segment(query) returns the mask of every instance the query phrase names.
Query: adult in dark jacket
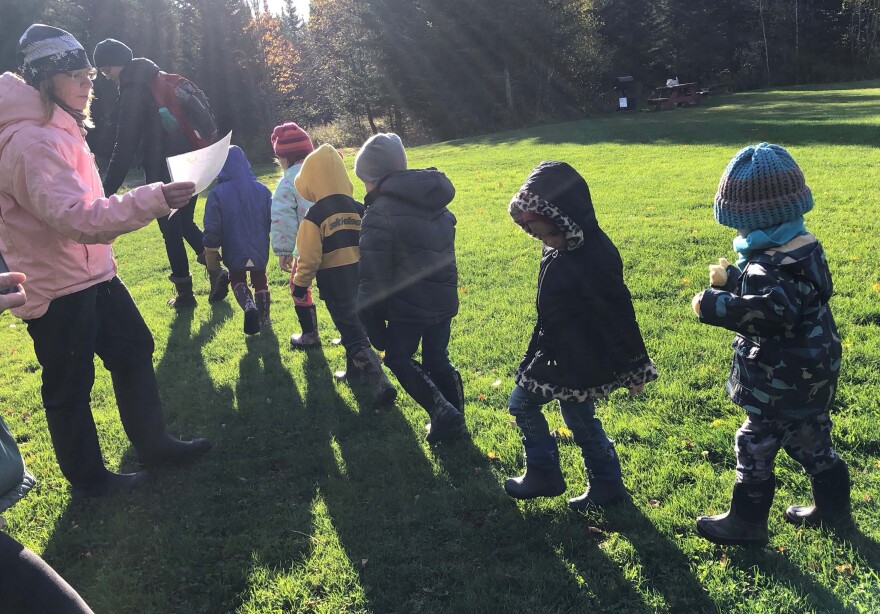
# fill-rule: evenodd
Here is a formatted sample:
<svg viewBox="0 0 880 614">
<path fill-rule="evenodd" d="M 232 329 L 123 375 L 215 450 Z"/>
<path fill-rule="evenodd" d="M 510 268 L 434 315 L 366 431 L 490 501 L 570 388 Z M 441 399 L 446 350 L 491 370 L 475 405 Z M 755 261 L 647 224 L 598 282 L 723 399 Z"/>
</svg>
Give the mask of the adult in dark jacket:
<svg viewBox="0 0 880 614">
<path fill-rule="evenodd" d="M 526 455 L 526 474 L 506 480 L 505 491 L 516 499 L 561 495 L 567 488 L 559 466 L 558 448 L 540 408 L 558 398 L 564 420 L 580 448 L 590 480 L 586 493 L 569 501 L 571 507 L 580 511 L 592 505 L 604 505 L 627 498 L 615 449 L 595 414 L 595 401 L 622 387 L 637 395 L 647 382 L 657 378 L 657 370 L 646 351 L 624 279 L 622 261 L 616 248 L 597 223 L 587 182 L 569 165 L 562 162 L 543 162 L 534 169 L 508 206 L 512 219 L 526 231 L 545 243 L 538 277 L 537 320 L 528 348 L 515 375 L 516 385 L 507 404 L 522 432 Z"/>
<path fill-rule="evenodd" d="M 232 286 L 234 295 L 245 313 L 244 333 L 251 334 L 271 328 L 270 309 L 270 298 L 266 273 L 268 261 L 272 195 L 268 188 L 257 180 L 243 151 L 237 146 L 231 146 L 225 163 L 217 179 L 218 183 L 209 193 L 204 214 L 204 242 L 207 265 L 212 284 L 210 300 L 219 300 L 226 295 L 225 272 L 220 264 L 220 248 L 222 247 L 223 261 L 229 269 L 228 279 Z M 246 284 L 248 271 L 254 292 L 254 296 Z"/>
<path fill-rule="evenodd" d="M 107 39 L 97 44 L 94 53 L 94 63 L 107 78 L 116 82 L 119 88 L 117 132 L 114 150 L 103 180 L 105 196 L 117 193 L 134 161 L 140 159 L 145 175 L 146 183 L 159 182 L 169 183 L 171 178 L 164 158 L 187 152 L 193 148 L 183 139 L 172 139 L 163 128 L 159 108 L 151 91 L 152 84 L 161 69 L 148 58 L 134 58 L 131 49 L 119 41 Z M 192 288 L 192 280 L 184 240 L 198 254 L 200 263 L 204 264 L 202 232 L 193 220 L 197 195 L 187 205 L 172 216 L 164 216 L 157 219 L 164 240 L 171 270 L 170 280 L 175 284 L 177 296 L 169 301 L 169 305 L 177 309 L 195 306 L 196 302 Z"/>
<path fill-rule="evenodd" d="M 428 437 L 429 442 L 460 436 L 464 431 L 464 397 L 461 377 L 448 358 L 448 349 L 452 319 L 458 312 L 458 281 L 454 246 L 456 218 L 447 208 L 456 193 L 452 183 L 436 169 L 407 170 L 405 149 L 396 134 L 379 134 L 366 141 L 355 159 L 355 173 L 365 183 L 368 193 L 365 199 L 366 208 L 361 228 L 358 305 L 362 321 L 374 346 L 385 351 L 385 363 L 403 387 L 431 416 Z M 422 342 L 422 364 L 412 359 Z"/>
</svg>

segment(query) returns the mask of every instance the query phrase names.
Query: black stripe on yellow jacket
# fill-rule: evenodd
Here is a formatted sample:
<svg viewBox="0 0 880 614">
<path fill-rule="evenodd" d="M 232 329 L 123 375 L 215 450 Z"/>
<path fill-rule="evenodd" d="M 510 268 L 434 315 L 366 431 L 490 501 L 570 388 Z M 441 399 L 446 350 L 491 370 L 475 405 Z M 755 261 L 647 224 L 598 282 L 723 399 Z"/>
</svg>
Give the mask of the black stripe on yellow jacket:
<svg viewBox="0 0 880 614">
<path fill-rule="evenodd" d="M 336 194 L 318 200 L 308 211 L 298 230 L 296 243 L 299 256 L 294 282 L 297 286 L 308 287 L 314 278 L 324 300 L 356 298 L 358 288 L 359 239 L 363 206 L 348 195 Z"/>
</svg>

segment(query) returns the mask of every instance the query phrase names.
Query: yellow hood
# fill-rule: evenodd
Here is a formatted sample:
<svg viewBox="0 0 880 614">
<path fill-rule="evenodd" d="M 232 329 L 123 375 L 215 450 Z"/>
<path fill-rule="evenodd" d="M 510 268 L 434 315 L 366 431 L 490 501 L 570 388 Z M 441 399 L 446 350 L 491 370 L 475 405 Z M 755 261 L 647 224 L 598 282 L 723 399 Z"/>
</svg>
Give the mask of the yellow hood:
<svg viewBox="0 0 880 614">
<path fill-rule="evenodd" d="M 315 150 L 306 157 L 298 174 L 294 179 L 294 183 L 297 190 L 305 199 L 314 202 L 331 195 L 342 194 L 351 197 L 353 193 L 353 187 L 340 155 L 334 147 L 325 143 Z"/>
</svg>

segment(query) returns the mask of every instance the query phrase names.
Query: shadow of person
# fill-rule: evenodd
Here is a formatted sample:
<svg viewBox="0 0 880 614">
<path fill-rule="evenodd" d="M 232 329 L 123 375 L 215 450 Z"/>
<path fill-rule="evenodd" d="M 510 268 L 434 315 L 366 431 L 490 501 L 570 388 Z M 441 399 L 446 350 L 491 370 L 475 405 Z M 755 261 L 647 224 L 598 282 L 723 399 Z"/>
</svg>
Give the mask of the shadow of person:
<svg viewBox="0 0 880 614">
<path fill-rule="evenodd" d="M 754 577 L 757 569 L 769 585 L 784 586 L 791 590 L 797 591 L 799 597 L 804 600 L 804 606 L 819 612 L 852 613 L 863 611 L 845 604 L 831 591 L 811 577 L 797 565 L 789 559 L 782 548 L 772 550 L 765 548 L 742 548 L 733 547 L 724 549 L 730 564 L 740 570 L 748 578 Z"/>
<path fill-rule="evenodd" d="M 574 517 L 587 524 L 587 530 L 602 537 L 602 531 L 618 533 L 626 538 L 638 557 L 638 563 L 645 589 L 661 596 L 671 611 L 690 612 L 717 612 L 717 607 L 702 585 L 697 580 L 687 557 L 676 543 L 664 535 L 634 502 L 625 502 L 599 510 L 591 510 L 585 513 L 573 513 Z"/>
<path fill-rule="evenodd" d="M 352 570 L 356 571 L 366 602 L 375 611 L 443 611 L 456 612 L 535 611 L 578 611 L 583 607 L 609 605 L 618 599 L 622 591 L 611 594 L 598 585 L 615 576 L 621 588 L 628 585 L 617 569 L 606 563 L 602 581 L 588 587 L 571 570 L 533 520 L 525 519 L 517 506 L 501 490 L 484 454 L 468 439 L 428 447 L 424 440 L 425 413 L 410 400 L 405 395 L 398 396 L 398 407 L 376 411 L 363 409 L 356 413 L 343 397 L 342 389 L 333 383 L 331 370 L 322 352 L 307 352 L 304 368 L 308 386 L 305 401 L 310 430 L 326 439 L 320 456 L 333 464 L 319 475 L 316 485 Z"/>
</svg>

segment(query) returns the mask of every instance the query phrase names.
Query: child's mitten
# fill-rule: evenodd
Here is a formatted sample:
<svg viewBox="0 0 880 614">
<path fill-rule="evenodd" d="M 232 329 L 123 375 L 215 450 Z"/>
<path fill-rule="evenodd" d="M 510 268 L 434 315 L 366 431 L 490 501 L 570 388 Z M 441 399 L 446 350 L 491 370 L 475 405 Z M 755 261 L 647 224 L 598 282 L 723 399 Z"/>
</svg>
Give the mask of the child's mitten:
<svg viewBox="0 0 880 614">
<path fill-rule="evenodd" d="M 719 258 L 719 264 L 715 264 L 709 265 L 709 271 L 710 285 L 714 287 L 724 287 L 728 280 L 727 268 L 729 265 L 729 261 L 725 258 Z"/>
</svg>

